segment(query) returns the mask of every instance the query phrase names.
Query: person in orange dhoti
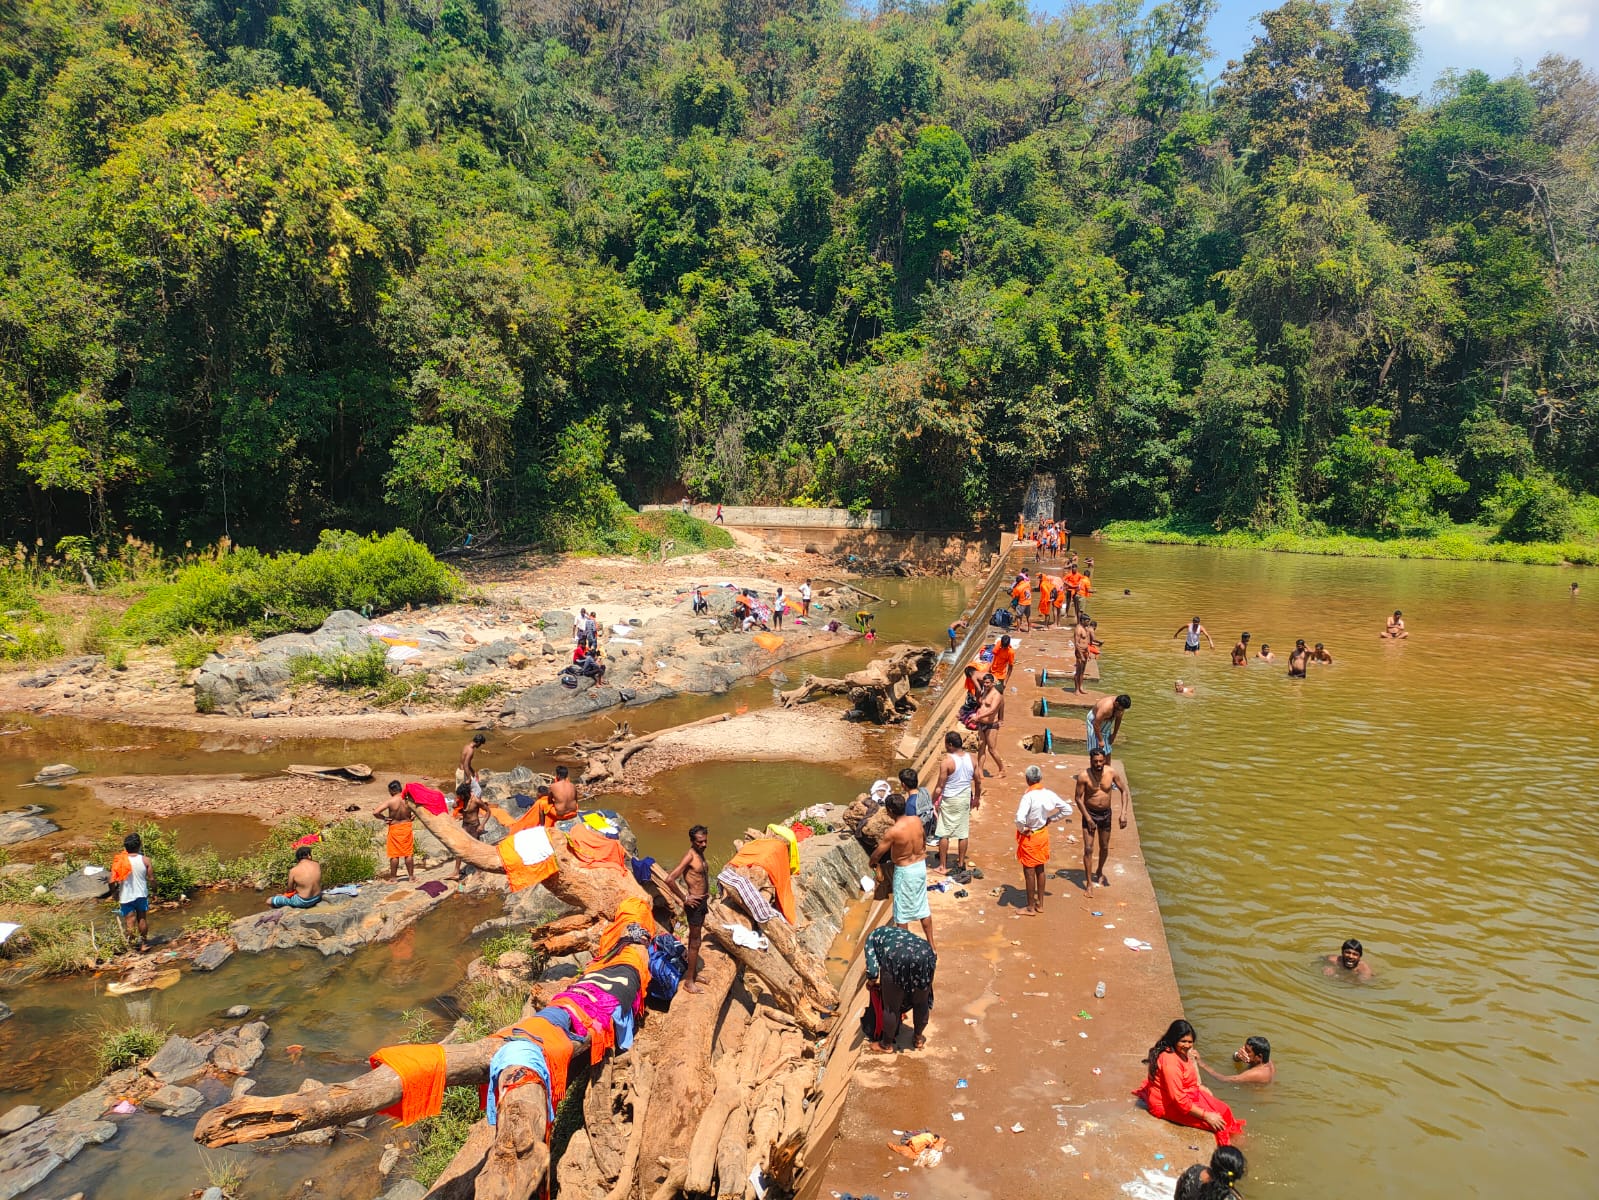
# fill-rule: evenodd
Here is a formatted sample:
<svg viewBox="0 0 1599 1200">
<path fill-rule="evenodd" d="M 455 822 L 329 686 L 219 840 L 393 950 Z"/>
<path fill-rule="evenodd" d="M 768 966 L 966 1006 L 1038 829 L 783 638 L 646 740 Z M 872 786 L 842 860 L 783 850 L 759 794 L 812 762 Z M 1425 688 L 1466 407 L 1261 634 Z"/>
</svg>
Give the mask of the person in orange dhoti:
<svg viewBox="0 0 1599 1200">
<path fill-rule="evenodd" d="M 1026 914 L 1041 915 L 1044 892 L 1044 873 L 1050 857 L 1049 823 L 1067 817 L 1072 807 L 1055 792 L 1042 786 L 1040 766 L 1030 764 L 1024 772 L 1028 787 L 1021 797 L 1016 813 L 1017 857 L 1022 867 L 1027 898 Z"/>
<path fill-rule="evenodd" d="M 409 879 L 414 881 L 415 874 L 414 857 L 414 827 L 404 789 L 398 781 L 391 781 L 388 786 L 389 797 L 386 803 L 374 811 L 373 815 L 387 823 L 386 856 L 389 861 L 389 879 L 397 881 L 399 863 L 404 862 Z"/>
</svg>

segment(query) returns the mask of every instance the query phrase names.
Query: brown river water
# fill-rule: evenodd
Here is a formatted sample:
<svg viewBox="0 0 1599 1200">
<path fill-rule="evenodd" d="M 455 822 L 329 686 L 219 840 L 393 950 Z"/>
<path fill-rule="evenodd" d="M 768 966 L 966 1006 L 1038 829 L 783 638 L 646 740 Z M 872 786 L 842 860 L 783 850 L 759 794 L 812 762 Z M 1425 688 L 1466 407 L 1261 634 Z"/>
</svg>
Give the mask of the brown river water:
<svg viewBox="0 0 1599 1200">
<path fill-rule="evenodd" d="M 1590 1196 L 1588 1134 L 1599 1113 L 1599 905 L 1590 879 L 1599 867 L 1595 766 L 1599 749 L 1599 574 L 1505 565 L 1331 559 L 1180 548 L 1095 546 L 1105 688 L 1135 696 L 1120 740 L 1183 997 L 1207 1060 L 1219 1068 L 1247 1034 L 1271 1039 L 1279 1081 L 1264 1092 L 1216 1087 L 1248 1121 L 1246 1196 Z M 452 900 L 396 943 L 330 962 L 311 952 L 239 959 L 147 1001 L 109 998 L 89 979 L 0 989 L 21 1018 L 0 1024 L 0 1104 L 61 1100 L 86 1084 L 84 1027 L 144 1002 L 184 1033 L 218 1023 L 226 1004 L 251 1002 L 274 1023 L 258 1091 L 354 1072 L 361 1054 L 400 1035 L 405 1008 L 445 1011 L 475 946 L 461 935 L 496 909 Z M 0 740 L 0 788 L 14 803 L 43 802 L 70 832 L 98 832 L 108 813 L 81 789 L 16 789 L 40 764 L 61 759 L 98 772 L 271 772 L 292 761 L 367 761 L 381 772 L 437 774 L 459 748 L 453 729 L 382 742 L 261 742 L 21 717 L 34 732 Z M 849 797 L 881 769 L 874 762 L 707 763 L 658 775 L 648 796 L 596 797 L 633 816 L 645 853 L 674 857 L 687 824 L 702 820 L 727 833 L 816 801 Z M 187 1124 L 143 1116 L 104 1148 L 90 1149 L 35 1191 L 42 1198 L 107 1179 L 152 1183 L 163 1196 L 205 1182 Z M 376 1146 L 252 1155 L 247 1197 L 284 1195 L 315 1175 L 316 1195 L 370 1197 Z M 970 589 L 964 582 L 887 581 L 866 586 L 905 603 L 876 607 L 884 641 L 940 639 Z M 548 765 L 544 748 L 610 728 L 601 718 L 493 736 L 489 766 Z M 687 697 L 624 714 L 641 731 L 771 699 L 772 681 L 751 680 L 724 697 Z M 1349 935 L 1361 938 L 1378 976 L 1364 986 L 1323 976 L 1321 959 Z M 207 817 L 180 826 L 189 844 L 211 840 L 232 854 L 260 834 L 255 822 Z M 1326 642 L 1337 663 L 1290 682 L 1284 658 L 1295 637 Z M 859 644 L 780 667 L 791 677 L 852 669 L 871 655 Z M 1278 652 L 1277 664 L 1230 668 L 1226 651 L 1243 628 Z M 1218 642 L 1193 660 L 1170 634 L 1196 612 Z M 1402 608 L 1413 635 L 1397 645 L 1377 636 L 1392 609 Z M 280 1057 L 290 1041 L 307 1047 L 300 1067 Z M 1080 742 L 1080 721 L 1066 717 L 1057 734 Z M 255 896 L 208 900 L 246 910 Z M 1198 694 L 1174 695 L 1180 675 Z M 1130 1089 L 1141 1067 L 1124 1064 Z"/>
</svg>

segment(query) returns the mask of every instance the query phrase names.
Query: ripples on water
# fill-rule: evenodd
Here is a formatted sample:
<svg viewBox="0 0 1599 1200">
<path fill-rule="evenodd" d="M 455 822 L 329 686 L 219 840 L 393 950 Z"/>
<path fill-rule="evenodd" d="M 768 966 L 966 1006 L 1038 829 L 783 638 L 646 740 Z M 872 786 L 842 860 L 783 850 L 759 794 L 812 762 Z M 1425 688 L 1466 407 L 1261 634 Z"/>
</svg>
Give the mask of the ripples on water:
<svg viewBox="0 0 1599 1200">
<path fill-rule="evenodd" d="M 1107 685 L 1136 698 L 1122 737 L 1143 838 L 1172 944 L 1179 984 L 1207 1060 L 1219 1068 L 1247 1034 L 1270 1038 L 1281 1081 L 1265 1093 L 1218 1087 L 1249 1120 L 1250 1196 L 1585 1196 L 1594 1194 L 1588 1147 L 1598 1113 L 1599 917 L 1592 880 L 1599 863 L 1595 795 L 1599 579 L 1575 602 L 1566 594 L 1573 572 L 1492 565 L 1340 560 L 1148 547 L 1095 547 Z M 1366 986 L 1322 976 L 1322 959 L 1350 935 L 1361 939 L 1378 977 Z M 1301 682 L 1286 679 L 1286 653 L 1297 637 L 1324 642 L 1338 661 Z M 1227 652 L 1242 628 L 1277 652 L 1278 662 L 1231 668 Z M 1197 611 L 1218 643 L 1194 661 L 1170 634 Z M 1402 608 L 1413 636 L 1399 645 L 1377 637 L 1393 608 Z M 1196 697 L 1174 695 L 1175 677 L 1197 685 Z"/>
</svg>

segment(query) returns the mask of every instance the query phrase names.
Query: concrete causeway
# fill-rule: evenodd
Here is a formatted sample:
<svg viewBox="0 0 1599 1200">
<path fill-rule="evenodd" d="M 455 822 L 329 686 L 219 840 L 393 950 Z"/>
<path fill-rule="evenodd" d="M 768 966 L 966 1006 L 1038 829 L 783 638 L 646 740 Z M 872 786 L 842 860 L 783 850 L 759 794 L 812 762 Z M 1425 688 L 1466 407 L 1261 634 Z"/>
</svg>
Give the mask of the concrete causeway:
<svg viewBox="0 0 1599 1200">
<path fill-rule="evenodd" d="M 1138 840 L 1139 777 L 1136 761 L 1127 764 L 1134 813 L 1127 829 L 1113 828 L 1108 886 L 1084 898 L 1081 825 L 1074 817 L 1051 826 L 1052 854 L 1043 916 L 1028 916 L 1015 847 L 1014 815 L 1029 763 L 1043 767 L 1043 784 L 1071 802 L 1073 776 L 1087 765 L 1083 708 L 1101 693 L 1075 697 L 1070 688 L 1072 649 L 1065 627 L 1020 634 L 1000 745 L 1007 776 L 984 779 L 981 808 L 973 818 L 971 860 L 985 872 L 957 899 L 955 886 L 930 896 L 939 961 L 928 1047 L 889 1056 L 862 1054 L 857 1016 L 865 1004 L 864 990 L 848 995 L 838 1055 L 858 1056 L 847 1096 L 841 1097 L 828 1158 L 808 1180 L 807 1196 L 871 1195 L 883 1200 L 1125 1196 L 1168 1199 L 1182 1170 L 1213 1152 L 1212 1137 L 1153 1118 L 1130 1094 L 1144 1076 L 1146 1051 L 1182 1009 L 1157 902 Z M 901 1131 L 931 1130 L 948 1139 L 949 1151 L 936 1167 L 914 1166 L 889 1148 Z M 952 726 L 953 703 L 938 703 L 921 733 L 917 766 L 924 784 L 936 775 L 943 732 Z M 1022 568 L 1037 572 L 1030 546 L 1003 555 L 978 600 L 974 621 L 987 613 L 985 598 Z M 1106 677 L 1115 685 L 1115 629 L 1106 628 Z M 1065 676 L 1065 689 L 1038 685 L 1045 670 Z M 1022 746 L 1041 743 L 1048 728 L 1057 753 L 1032 752 Z M 1050 715 L 1035 715 L 1036 700 L 1048 698 Z M 1147 952 L 1127 948 L 1127 937 L 1149 944 Z M 1093 995 L 1100 980 L 1107 986 L 1103 1000 Z"/>
</svg>

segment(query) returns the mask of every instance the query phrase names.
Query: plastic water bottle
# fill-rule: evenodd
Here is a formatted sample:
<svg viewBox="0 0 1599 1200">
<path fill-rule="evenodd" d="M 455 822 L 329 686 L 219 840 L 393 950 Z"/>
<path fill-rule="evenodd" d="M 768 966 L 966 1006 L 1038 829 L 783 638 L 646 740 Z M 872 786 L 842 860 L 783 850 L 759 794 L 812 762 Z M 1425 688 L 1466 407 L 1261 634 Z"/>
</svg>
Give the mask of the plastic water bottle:
<svg viewBox="0 0 1599 1200">
<path fill-rule="evenodd" d="M 1099 981 L 1096 985 L 1094 994 L 1097 999 L 1103 999 L 1106 994 L 1106 985 L 1104 981 Z"/>
</svg>

